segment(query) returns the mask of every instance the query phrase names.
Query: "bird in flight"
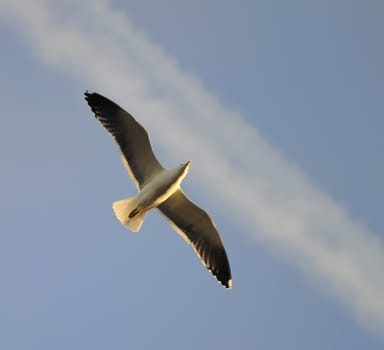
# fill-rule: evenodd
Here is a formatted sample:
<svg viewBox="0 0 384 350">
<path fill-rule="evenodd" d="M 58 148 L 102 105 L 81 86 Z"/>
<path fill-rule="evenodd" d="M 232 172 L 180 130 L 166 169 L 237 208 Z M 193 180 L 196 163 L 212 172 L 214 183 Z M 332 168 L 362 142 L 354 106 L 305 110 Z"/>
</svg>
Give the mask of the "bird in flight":
<svg viewBox="0 0 384 350">
<path fill-rule="evenodd" d="M 165 169 L 159 162 L 153 152 L 147 131 L 136 121 L 132 115 L 107 98 L 95 92 L 85 91 L 85 98 L 96 118 L 114 138 L 120 148 L 122 161 L 138 190 L 138 194 L 133 197 L 114 202 L 112 206 L 117 219 L 125 226 L 133 232 L 139 231 L 149 210 L 156 208 L 166 217 L 172 226 L 187 242 L 191 243 L 200 260 L 225 288 L 232 289 L 232 281 L 229 263 L 222 241 L 213 221 L 206 212 L 190 201 L 181 188 L 180 184 L 189 170 L 190 160 L 173 169 Z"/>
</svg>

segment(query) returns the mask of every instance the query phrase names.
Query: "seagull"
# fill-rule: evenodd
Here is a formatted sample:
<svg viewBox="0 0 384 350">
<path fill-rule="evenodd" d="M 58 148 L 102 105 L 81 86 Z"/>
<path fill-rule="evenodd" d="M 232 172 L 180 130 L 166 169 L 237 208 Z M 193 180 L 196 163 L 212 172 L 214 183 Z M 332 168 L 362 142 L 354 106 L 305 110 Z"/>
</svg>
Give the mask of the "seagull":
<svg viewBox="0 0 384 350">
<path fill-rule="evenodd" d="M 84 94 L 87 102 L 97 119 L 102 125 L 114 138 L 120 148 L 122 161 L 138 190 L 138 194 L 133 197 L 117 201 L 112 204 L 113 211 L 122 225 L 134 232 L 139 232 L 146 215 L 151 209 L 156 208 L 164 215 L 176 232 L 180 234 L 187 242 L 191 244 L 203 264 L 227 290 L 232 288 L 232 281 L 230 268 L 226 252 L 219 234 L 213 221 L 207 213 L 192 202 L 184 193 L 180 185 L 189 170 L 190 160 L 172 169 L 165 169 L 159 162 L 153 152 L 147 131 L 135 120 L 133 116 L 111 100 L 95 92 L 87 91 Z"/>
</svg>

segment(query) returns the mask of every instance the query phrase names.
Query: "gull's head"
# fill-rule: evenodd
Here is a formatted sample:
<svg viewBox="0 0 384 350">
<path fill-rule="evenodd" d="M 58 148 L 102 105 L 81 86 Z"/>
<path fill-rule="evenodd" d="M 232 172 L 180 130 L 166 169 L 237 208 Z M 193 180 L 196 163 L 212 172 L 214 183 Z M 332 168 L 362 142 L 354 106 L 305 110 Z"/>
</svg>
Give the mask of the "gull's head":
<svg viewBox="0 0 384 350">
<path fill-rule="evenodd" d="M 183 179 L 184 179 L 188 172 L 190 163 L 190 160 L 185 163 L 180 164 L 179 166 L 174 169 L 170 170 L 173 172 L 175 172 L 175 174 L 178 180 L 178 184 L 180 184 Z"/>
<path fill-rule="evenodd" d="M 186 174 L 188 172 L 191 161 L 189 160 L 185 163 L 180 164 L 178 168 L 182 170 L 182 172 Z"/>
<path fill-rule="evenodd" d="M 189 165 L 190 167 L 191 160 L 189 160 L 185 163 L 180 165 L 182 166 L 181 167 L 185 168 L 186 171 L 190 170 L 189 169 Z"/>
</svg>

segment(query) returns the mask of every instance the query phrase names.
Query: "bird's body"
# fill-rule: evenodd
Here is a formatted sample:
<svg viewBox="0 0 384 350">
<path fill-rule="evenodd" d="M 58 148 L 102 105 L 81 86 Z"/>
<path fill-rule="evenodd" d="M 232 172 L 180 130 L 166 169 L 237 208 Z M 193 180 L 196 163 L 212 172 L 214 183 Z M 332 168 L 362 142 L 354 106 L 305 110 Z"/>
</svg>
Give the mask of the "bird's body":
<svg viewBox="0 0 384 350">
<path fill-rule="evenodd" d="M 181 165 L 176 168 L 168 170 L 164 170 L 159 173 L 152 179 L 146 184 L 143 187 L 140 191 L 137 197 L 138 197 L 139 204 L 146 208 L 151 209 L 159 205 L 170 197 L 174 192 L 180 188 L 180 184 L 187 174 L 189 167 L 189 162 Z"/>
<path fill-rule="evenodd" d="M 164 202 L 177 191 L 180 190 L 180 184 L 187 174 L 190 161 L 173 169 L 163 169 L 153 176 L 139 191 L 136 197 L 125 199 L 113 203 L 113 207 L 115 214 L 121 223 L 134 232 L 139 231 L 143 222 L 145 216 L 149 210 L 157 207 Z"/>
<path fill-rule="evenodd" d="M 122 160 L 138 190 L 138 194 L 134 197 L 113 202 L 113 209 L 118 220 L 126 227 L 135 232 L 139 231 L 143 223 L 145 216 L 149 210 L 156 208 L 169 220 L 172 226 L 187 242 L 191 244 L 203 263 L 226 288 L 232 288 L 231 273 L 226 253 L 214 223 L 208 214 L 188 199 L 183 192 L 180 185 L 189 170 L 190 160 L 173 169 L 164 169 L 155 156 L 152 150 L 147 132 L 130 114 L 108 99 L 96 93 L 86 91 L 85 97 L 96 117 L 115 139 L 119 146 L 122 153 Z"/>
</svg>

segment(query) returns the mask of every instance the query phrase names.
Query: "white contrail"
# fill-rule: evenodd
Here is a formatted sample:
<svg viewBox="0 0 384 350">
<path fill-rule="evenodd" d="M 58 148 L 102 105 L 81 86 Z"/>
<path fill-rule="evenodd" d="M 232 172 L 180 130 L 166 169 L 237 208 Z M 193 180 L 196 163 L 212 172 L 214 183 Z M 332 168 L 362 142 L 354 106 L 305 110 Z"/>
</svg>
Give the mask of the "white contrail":
<svg viewBox="0 0 384 350">
<path fill-rule="evenodd" d="M 221 105 L 195 77 L 182 71 L 173 59 L 152 43 L 121 14 L 108 7 L 108 1 L 85 1 L 81 2 L 37 0 L 29 3 L 10 0 L 0 0 L 0 14 L 3 20 L 27 37 L 39 59 L 114 99 L 140 117 L 144 125 L 150 130 L 152 138 L 173 161 L 193 159 L 194 177 L 216 202 L 225 202 L 225 209 L 250 237 L 256 238 L 282 253 L 302 269 L 323 288 L 330 292 L 356 316 L 368 329 L 384 335 L 384 280 L 382 272 L 384 265 L 384 243 L 360 223 L 352 219 L 345 210 L 327 195 L 311 184 L 301 172 L 282 158 L 258 133 L 256 129 L 245 122 L 240 116 Z"/>
</svg>

